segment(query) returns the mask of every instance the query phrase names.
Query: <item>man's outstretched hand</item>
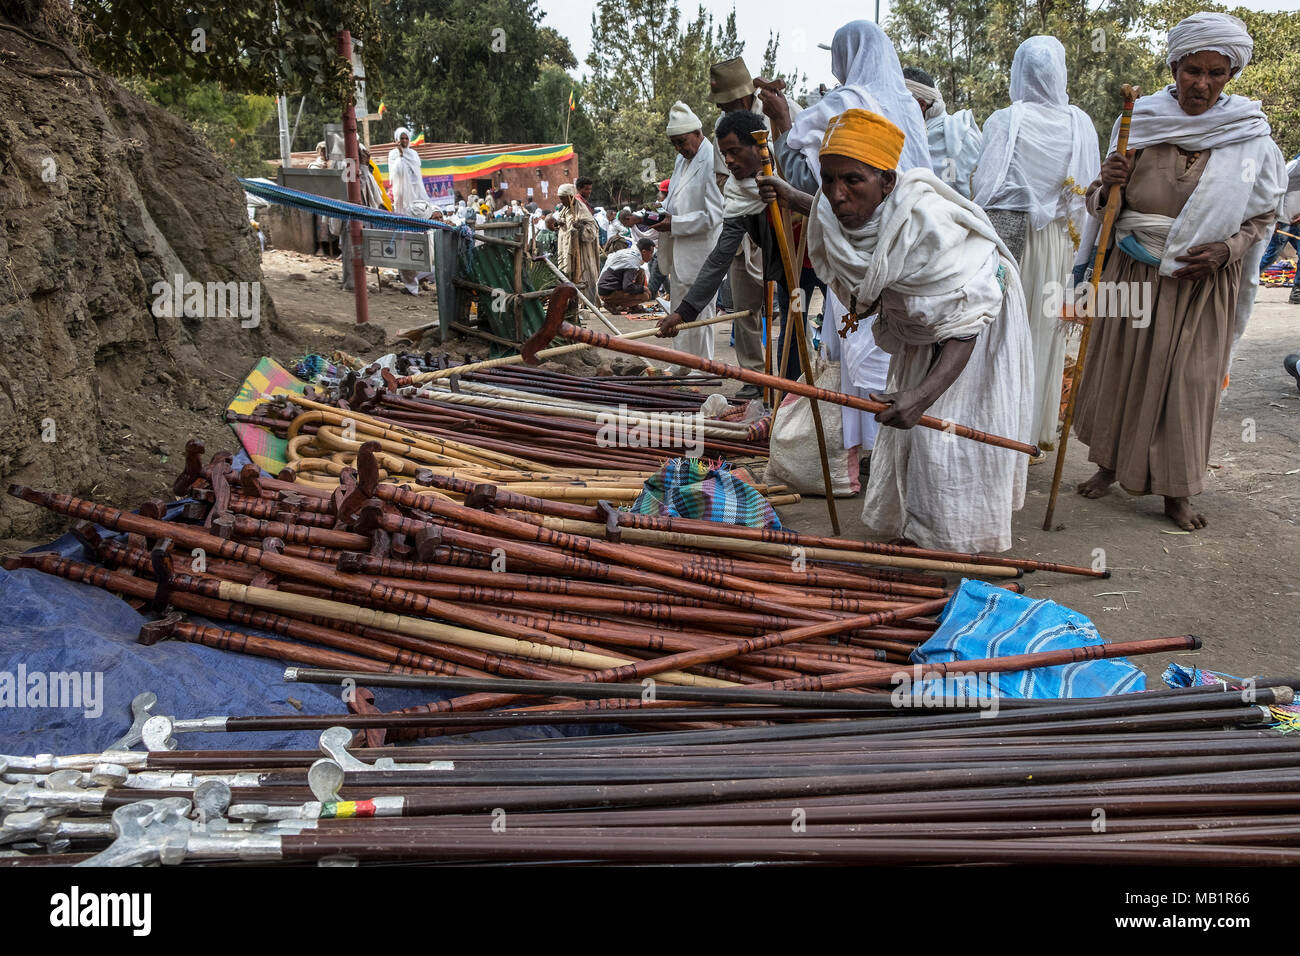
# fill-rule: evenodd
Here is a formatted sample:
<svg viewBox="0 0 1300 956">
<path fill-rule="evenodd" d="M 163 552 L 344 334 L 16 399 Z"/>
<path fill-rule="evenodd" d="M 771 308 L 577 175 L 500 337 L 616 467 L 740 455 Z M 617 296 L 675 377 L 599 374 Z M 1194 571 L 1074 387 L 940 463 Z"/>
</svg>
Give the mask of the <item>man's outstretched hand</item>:
<svg viewBox="0 0 1300 956">
<path fill-rule="evenodd" d="M 677 335 L 679 326 L 683 324 L 684 320 L 679 314 L 674 312 L 666 316 L 659 320 L 658 325 L 657 337 L 671 338 Z"/>
</svg>

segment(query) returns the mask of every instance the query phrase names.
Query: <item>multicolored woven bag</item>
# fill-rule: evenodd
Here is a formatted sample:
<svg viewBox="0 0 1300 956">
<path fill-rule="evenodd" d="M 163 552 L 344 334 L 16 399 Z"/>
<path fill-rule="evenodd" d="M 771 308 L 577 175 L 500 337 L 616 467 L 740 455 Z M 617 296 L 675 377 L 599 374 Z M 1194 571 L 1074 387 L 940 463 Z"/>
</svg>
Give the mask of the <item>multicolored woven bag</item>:
<svg viewBox="0 0 1300 956">
<path fill-rule="evenodd" d="M 699 459 L 678 458 L 665 463 L 657 473 L 646 481 L 640 494 L 628 510 L 636 514 L 687 518 L 759 528 L 782 529 L 780 520 L 774 509 L 755 488 L 735 475 L 724 461 L 711 462 Z"/>
</svg>

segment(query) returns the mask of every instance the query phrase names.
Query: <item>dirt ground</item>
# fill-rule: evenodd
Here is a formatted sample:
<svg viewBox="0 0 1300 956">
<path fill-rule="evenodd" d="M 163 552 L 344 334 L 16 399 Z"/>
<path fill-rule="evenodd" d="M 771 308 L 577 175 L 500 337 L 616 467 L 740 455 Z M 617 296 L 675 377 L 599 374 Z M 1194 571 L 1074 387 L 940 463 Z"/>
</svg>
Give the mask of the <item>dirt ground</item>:
<svg viewBox="0 0 1300 956">
<path fill-rule="evenodd" d="M 1232 369 L 1232 381 L 1220 408 L 1210 467 L 1210 486 L 1198 502 L 1210 523 L 1205 530 L 1184 534 L 1163 516 L 1159 497 L 1133 498 L 1118 490 L 1095 502 L 1074 495 L 1073 486 L 1093 472 L 1082 444 L 1070 442 L 1054 531 L 1041 530 L 1054 460 L 1032 467 L 1026 506 L 1015 518 L 1016 556 L 1090 566 L 1101 550 L 1113 576 L 1108 580 L 1036 572 L 1023 578 L 1028 595 L 1056 600 L 1090 616 L 1107 639 L 1121 641 L 1192 633 L 1203 639 L 1204 650 L 1175 656 L 1180 662 L 1237 674 L 1289 674 L 1297 669 L 1300 588 L 1295 575 L 1300 559 L 1300 396 L 1282 366 L 1283 355 L 1300 349 L 1300 308 L 1286 304 L 1287 289 L 1263 289 Z M 267 249 L 263 257 L 264 280 L 279 313 L 276 359 L 287 364 L 305 353 L 344 349 L 362 357 L 376 356 L 403 344 L 397 333 L 436 320 L 436 303 L 431 290 L 412 298 L 390 279 L 378 290 L 371 272 L 370 327 L 355 326 L 352 294 L 340 290 L 338 261 Z M 114 431 L 104 433 L 105 454 L 124 471 L 121 480 L 104 480 L 91 497 L 132 504 L 164 492 L 181 465 L 185 440 L 196 434 L 213 450 L 236 447 L 233 434 L 220 415 L 248 368 L 213 368 L 206 382 L 176 383 L 176 402 L 143 406 L 123 389 Z M 783 522 L 794 530 L 830 534 L 824 499 L 810 497 L 780 509 Z M 859 521 L 861 497 L 836 500 L 844 536 L 871 537 Z M 459 359 L 484 357 L 487 344 L 459 337 L 446 350 Z M 1136 658 L 1154 684 L 1170 657 Z M 727 325 L 718 325 L 717 358 L 734 362 Z M 618 318 L 621 328 L 644 328 L 650 319 Z M 442 351 L 435 336 L 426 337 L 419 348 Z M 0 549 L 16 550 L 39 542 L 8 541 Z M 741 383 L 727 382 L 723 389 L 733 393 Z"/>
</svg>

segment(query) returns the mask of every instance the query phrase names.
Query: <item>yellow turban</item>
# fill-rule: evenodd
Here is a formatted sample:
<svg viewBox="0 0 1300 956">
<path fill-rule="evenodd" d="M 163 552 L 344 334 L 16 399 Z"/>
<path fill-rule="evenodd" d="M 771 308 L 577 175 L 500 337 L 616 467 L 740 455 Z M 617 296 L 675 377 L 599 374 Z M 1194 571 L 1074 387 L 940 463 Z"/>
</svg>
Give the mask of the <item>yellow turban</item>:
<svg viewBox="0 0 1300 956">
<path fill-rule="evenodd" d="M 878 169 L 892 170 L 897 167 L 904 144 L 904 132 L 881 115 L 859 108 L 846 110 L 832 119 L 825 132 L 819 154 L 823 156 L 830 154 L 847 156 Z"/>
</svg>

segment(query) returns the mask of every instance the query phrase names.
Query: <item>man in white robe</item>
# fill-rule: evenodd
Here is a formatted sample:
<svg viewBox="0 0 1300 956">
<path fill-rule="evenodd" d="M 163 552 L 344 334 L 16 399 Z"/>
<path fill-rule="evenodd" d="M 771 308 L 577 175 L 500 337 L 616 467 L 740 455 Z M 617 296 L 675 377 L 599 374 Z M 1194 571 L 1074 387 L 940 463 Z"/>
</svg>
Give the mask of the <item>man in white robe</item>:
<svg viewBox="0 0 1300 956">
<path fill-rule="evenodd" d="M 983 136 L 971 110 L 963 110 L 948 115 L 942 95 L 930 74 L 918 68 L 908 67 L 903 70 L 905 85 L 920 107 L 927 130 L 931 167 L 937 176 L 967 199 L 973 196 L 972 176 L 982 150 Z"/>
<path fill-rule="evenodd" d="M 983 207 L 1018 260 L 1033 340 L 1036 389 L 1032 397 L 1034 441 L 1045 450 L 1056 447 L 1068 326 L 1060 318 L 1075 254 L 1087 221 L 1084 191 L 1100 172 L 1100 145 L 1091 117 L 1067 101 L 1065 47 L 1053 36 L 1034 36 L 1019 45 L 1013 61 L 1010 91 L 1013 105 L 995 112 L 985 124 L 983 150 L 974 175 L 974 201 Z M 1023 230 L 1023 250 L 1017 247 Z"/>
<path fill-rule="evenodd" d="M 426 218 L 422 213 L 426 207 L 431 209 L 432 205 L 423 181 L 420 158 L 414 147 L 410 147 L 410 130 L 400 126 L 395 132 L 395 147 L 388 152 L 388 175 L 390 180 L 394 211 L 401 215 Z M 419 287 L 416 271 L 402 270 L 400 274 L 404 290 L 411 295 L 419 295 Z M 422 200 L 427 206 L 415 206 L 416 202 Z"/>
<path fill-rule="evenodd" d="M 669 273 L 672 306 L 674 310 L 690 292 L 702 265 L 717 241 L 723 224 L 723 198 L 712 173 L 714 164 L 713 145 L 702 135 L 702 123 L 686 103 L 679 101 L 672 106 L 668 120 L 667 133 L 677 155 L 664 205 L 665 215 L 653 228 L 661 235 L 657 254 L 660 269 Z M 712 360 L 715 352 L 715 329 L 711 326 L 682 331 L 677 337 L 676 348 Z M 695 317 L 701 320 L 715 315 L 715 305 L 711 302 Z M 683 375 L 690 373 L 689 368 L 670 366 L 668 374 Z"/>
<path fill-rule="evenodd" d="M 822 188 L 812 197 L 773 177 L 760 185 L 796 210 L 810 214 L 809 251 L 817 270 L 856 317 L 877 313 L 873 331 L 878 344 L 891 354 L 888 391 L 871 396 L 891 406 L 876 416 L 881 424 L 864 501 L 863 522 L 877 532 L 925 547 L 966 552 L 1007 550 L 1011 545 L 1011 514 L 1023 505 L 1027 459 L 1023 454 L 915 425 L 924 414 L 1026 442 L 1032 419 L 1022 397 L 1032 389 L 1033 368 L 1028 325 L 1015 262 L 982 211 L 942 182 L 928 167 L 898 172 L 904 133 L 885 118 L 865 110 L 850 109 L 830 122 L 819 155 Z"/>
</svg>

